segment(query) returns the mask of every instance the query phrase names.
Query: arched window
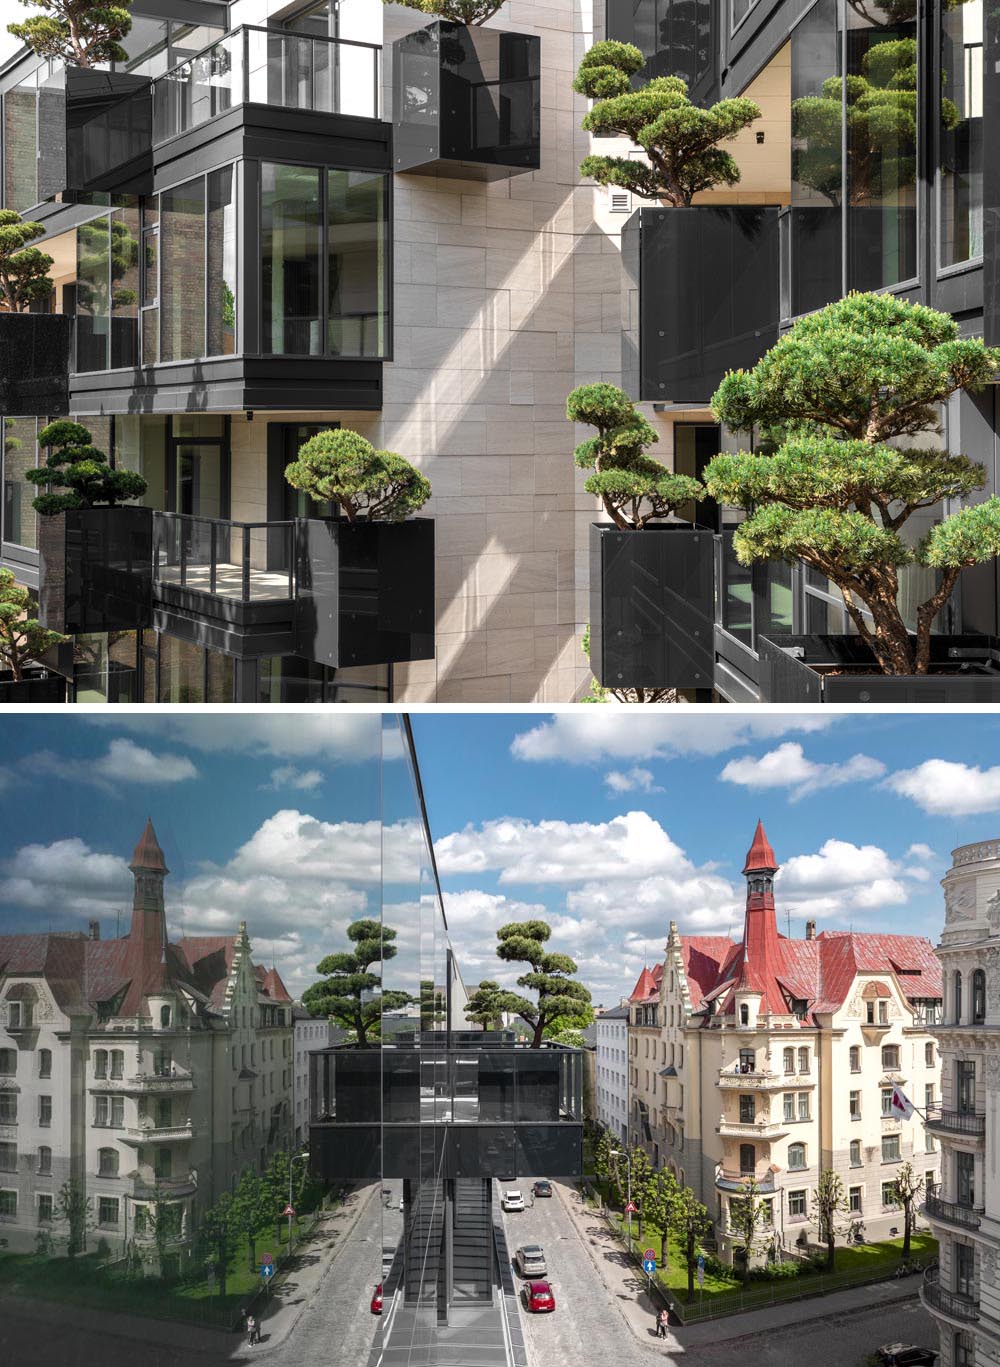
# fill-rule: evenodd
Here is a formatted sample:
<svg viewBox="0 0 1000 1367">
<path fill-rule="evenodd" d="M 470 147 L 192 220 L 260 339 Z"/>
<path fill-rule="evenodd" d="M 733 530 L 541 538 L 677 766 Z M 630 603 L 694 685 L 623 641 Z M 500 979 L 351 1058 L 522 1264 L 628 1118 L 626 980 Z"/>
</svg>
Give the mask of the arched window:
<svg viewBox="0 0 1000 1367">
<path fill-rule="evenodd" d="M 44 1048 L 39 1051 L 38 1059 L 39 1065 L 39 1076 L 42 1078 L 51 1078 L 52 1056 L 52 1051 L 46 1048 Z"/>
<path fill-rule="evenodd" d="M 741 1025 L 749 1025 L 749 1005 L 746 1003 L 740 1003 L 740 1021 Z"/>
<path fill-rule="evenodd" d="M 972 974 L 972 1023 L 981 1024 L 985 1021 L 986 1011 L 986 976 L 984 970 L 977 968 Z"/>
<path fill-rule="evenodd" d="M 15 1049 L 9 1048 L 4 1048 L 0 1050 L 0 1076 L 14 1076 L 16 1072 L 17 1058 Z"/>
<path fill-rule="evenodd" d="M 163 1005 L 160 1009 L 160 1024 L 161 1028 L 169 1028 L 171 1023 L 171 1009 L 169 1005 Z"/>
<path fill-rule="evenodd" d="M 95 1078 L 103 1079 L 107 1077 L 108 1054 L 105 1049 L 100 1049 L 95 1052 L 94 1059 L 94 1074 Z"/>
<path fill-rule="evenodd" d="M 852 1140 L 850 1143 L 850 1166 L 857 1167 L 861 1166 L 861 1140 Z"/>
<path fill-rule="evenodd" d="M 753 1175 L 756 1171 L 756 1157 L 755 1146 L 752 1144 L 741 1144 L 739 1149 L 740 1163 L 740 1171 L 741 1175 Z"/>
<path fill-rule="evenodd" d="M 795 1070 L 794 1065 L 794 1048 L 783 1048 L 783 1070 L 785 1074 L 793 1074 Z"/>
<path fill-rule="evenodd" d="M 797 1142 L 789 1146 L 788 1151 L 788 1165 L 791 1170 L 803 1169 L 807 1166 L 806 1161 L 806 1148 L 804 1143 Z"/>
<path fill-rule="evenodd" d="M 953 978 L 953 1020 L 955 1024 L 962 1024 L 962 975 L 960 971 L 955 971 Z"/>
<path fill-rule="evenodd" d="M 117 1150 L 110 1148 L 101 1148 L 98 1154 L 99 1164 L 98 1175 L 102 1177 L 117 1177 L 119 1173 L 119 1156 Z"/>
</svg>

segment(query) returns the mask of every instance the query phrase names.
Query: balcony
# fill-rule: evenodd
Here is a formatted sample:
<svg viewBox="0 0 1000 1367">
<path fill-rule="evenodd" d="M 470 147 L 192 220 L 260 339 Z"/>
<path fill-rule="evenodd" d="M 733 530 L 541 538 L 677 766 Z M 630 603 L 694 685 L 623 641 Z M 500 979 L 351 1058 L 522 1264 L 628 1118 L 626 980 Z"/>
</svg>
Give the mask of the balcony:
<svg viewBox="0 0 1000 1367">
<path fill-rule="evenodd" d="M 727 1170 L 723 1165 L 716 1172 L 715 1185 L 717 1189 L 738 1194 L 745 1192 L 747 1184 L 756 1174 L 752 1173 L 741 1173 L 738 1169 Z M 764 1175 L 756 1175 L 758 1191 L 763 1195 L 770 1195 L 777 1191 L 773 1172 L 769 1169 Z"/>
<path fill-rule="evenodd" d="M 750 1122 L 743 1122 L 722 1116 L 715 1130 L 721 1137 L 756 1140 L 776 1140 L 788 1134 L 788 1123 L 764 1118 Z"/>
<path fill-rule="evenodd" d="M 979 1319 L 979 1303 L 975 1298 L 965 1293 L 949 1290 L 940 1285 L 940 1269 L 932 1268 L 925 1272 L 921 1288 L 921 1296 L 928 1309 L 939 1312 L 951 1320 L 960 1323 L 972 1323 Z"/>
<path fill-rule="evenodd" d="M 700 206 L 687 208 L 639 208 L 628 221 L 622 233 L 622 257 L 626 278 L 623 342 L 623 386 L 634 399 L 703 409 L 729 369 L 751 368 L 778 338 L 779 301 L 778 208 Z"/>
<path fill-rule="evenodd" d="M 970 1112 L 946 1110 L 939 1105 L 926 1107 L 925 1126 L 934 1132 L 981 1140 L 985 1138 L 985 1114 Z"/>
<path fill-rule="evenodd" d="M 192 1197 L 197 1191 L 197 1175 L 192 1171 L 186 1177 L 170 1178 L 155 1177 L 148 1179 L 141 1176 L 137 1173 L 130 1174 L 128 1180 L 128 1193 L 135 1201 L 153 1201 L 157 1200 L 174 1201 Z"/>
<path fill-rule="evenodd" d="M 984 1213 L 984 1207 L 975 1207 L 970 1204 L 948 1201 L 939 1195 L 939 1187 L 931 1186 L 925 1191 L 924 1210 L 928 1219 L 951 1225 L 964 1230 L 978 1230 Z"/>
<path fill-rule="evenodd" d="M 786 1085 L 788 1080 L 775 1072 L 764 1070 L 745 1071 L 720 1071 L 718 1078 L 718 1086 L 725 1090 L 742 1091 L 759 1090 L 757 1091 L 777 1090 Z"/>
<path fill-rule="evenodd" d="M 127 1126 L 121 1133 L 122 1141 L 129 1144 L 186 1142 L 194 1138 L 193 1124 L 189 1119 L 179 1124 L 160 1124 L 151 1118 L 145 1118 L 136 1126 Z"/>
</svg>

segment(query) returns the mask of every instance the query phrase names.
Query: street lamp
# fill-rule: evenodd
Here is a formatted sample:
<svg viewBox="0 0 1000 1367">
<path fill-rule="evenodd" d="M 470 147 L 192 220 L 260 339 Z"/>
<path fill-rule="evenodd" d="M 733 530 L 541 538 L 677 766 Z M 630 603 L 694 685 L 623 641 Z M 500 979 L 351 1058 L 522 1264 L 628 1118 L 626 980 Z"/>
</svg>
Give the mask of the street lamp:
<svg viewBox="0 0 1000 1367">
<path fill-rule="evenodd" d="M 627 1165 L 627 1201 L 626 1205 L 627 1223 L 627 1231 L 630 1248 L 631 1246 L 631 1221 L 632 1215 L 631 1208 L 631 1155 L 628 1151 L 616 1150 L 610 1150 L 609 1157 L 616 1158 L 624 1155 Z"/>
<path fill-rule="evenodd" d="M 292 1227 L 293 1215 L 291 1214 L 292 1208 L 293 1184 L 293 1175 L 295 1162 L 309 1159 L 309 1154 L 308 1150 L 302 1153 L 290 1156 L 289 1165 L 289 1181 L 288 1204 L 289 1212 L 288 1217 L 288 1250 L 290 1255 L 292 1249 Z"/>
</svg>

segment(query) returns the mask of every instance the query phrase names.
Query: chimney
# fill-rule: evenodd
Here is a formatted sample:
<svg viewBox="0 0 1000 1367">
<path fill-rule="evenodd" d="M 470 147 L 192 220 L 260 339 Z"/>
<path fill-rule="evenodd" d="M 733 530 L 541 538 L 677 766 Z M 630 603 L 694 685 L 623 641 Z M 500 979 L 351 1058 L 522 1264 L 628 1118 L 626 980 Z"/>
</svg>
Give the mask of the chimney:
<svg viewBox="0 0 1000 1367">
<path fill-rule="evenodd" d="M 806 925 L 805 936 L 806 940 L 812 940 L 816 938 L 816 922 L 813 920 L 807 920 Z"/>
<path fill-rule="evenodd" d="M 98 920 L 90 920 L 88 924 L 89 934 L 89 938 L 94 941 L 100 940 L 100 924 Z"/>
</svg>

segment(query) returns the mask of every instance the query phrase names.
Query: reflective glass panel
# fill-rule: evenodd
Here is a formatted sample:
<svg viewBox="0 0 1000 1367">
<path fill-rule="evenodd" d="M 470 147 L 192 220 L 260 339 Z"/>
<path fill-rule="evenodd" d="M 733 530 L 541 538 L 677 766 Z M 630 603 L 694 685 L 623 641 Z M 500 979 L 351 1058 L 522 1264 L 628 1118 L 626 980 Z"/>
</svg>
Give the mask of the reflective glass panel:
<svg viewBox="0 0 1000 1367">
<path fill-rule="evenodd" d="M 941 6 L 941 59 L 942 81 L 940 124 L 940 198 L 939 202 L 940 266 L 947 266 L 979 257 L 983 251 L 983 0 L 967 0 L 963 3 Z"/>
</svg>

